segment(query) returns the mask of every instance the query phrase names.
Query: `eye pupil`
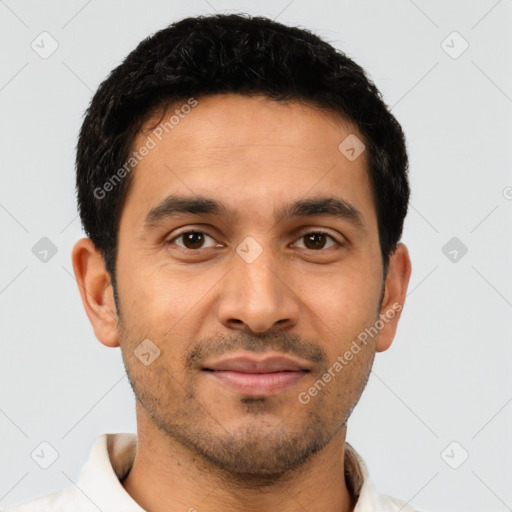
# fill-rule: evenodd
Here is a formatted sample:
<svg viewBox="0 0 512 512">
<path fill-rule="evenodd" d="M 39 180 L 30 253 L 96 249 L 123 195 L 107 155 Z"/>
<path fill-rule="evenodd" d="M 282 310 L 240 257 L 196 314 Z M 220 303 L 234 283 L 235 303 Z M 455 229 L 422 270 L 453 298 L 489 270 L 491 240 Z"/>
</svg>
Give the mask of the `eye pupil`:
<svg viewBox="0 0 512 512">
<path fill-rule="evenodd" d="M 326 239 L 325 241 L 326 235 L 323 233 L 311 233 L 307 235 L 305 235 L 305 241 L 306 239 L 305 245 L 310 249 L 320 249 L 324 247 L 325 245 Z M 309 245 L 307 245 L 311 243 L 312 244 L 311 248 Z M 321 239 L 321 241 L 319 241 L 319 236 Z"/>
<path fill-rule="evenodd" d="M 186 247 L 190 249 L 195 249 L 200 248 L 204 241 L 204 234 L 199 232 L 190 232 L 183 234 L 183 242 Z"/>
</svg>

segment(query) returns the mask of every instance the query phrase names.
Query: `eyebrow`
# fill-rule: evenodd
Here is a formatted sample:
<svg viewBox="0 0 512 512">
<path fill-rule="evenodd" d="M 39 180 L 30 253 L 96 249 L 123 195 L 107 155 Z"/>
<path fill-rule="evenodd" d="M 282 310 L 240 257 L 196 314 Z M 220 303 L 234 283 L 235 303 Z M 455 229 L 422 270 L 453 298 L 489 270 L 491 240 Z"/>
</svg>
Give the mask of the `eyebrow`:
<svg viewBox="0 0 512 512">
<path fill-rule="evenodd" d="M 304 199 L 287 204 L 273 212 L 276 223 L 286 219 L 297 217 L 309 217 L 328 216 L 347 221 L 363 232 L 367 230 L 361 213 L 349 202 L 339 197 L 330 196 Z M 188 197 L 174 194 L 167 197 L 148 212 L 144 221 L 145 227 L 150 228 L 155 227 L 165 220 L 182 214 L 197 215 L 212 215 L 228 219 L 234 218 L 234 212 L 230 210 L 222 203 L 212 198 L 201 196 Z"/>
</svg>

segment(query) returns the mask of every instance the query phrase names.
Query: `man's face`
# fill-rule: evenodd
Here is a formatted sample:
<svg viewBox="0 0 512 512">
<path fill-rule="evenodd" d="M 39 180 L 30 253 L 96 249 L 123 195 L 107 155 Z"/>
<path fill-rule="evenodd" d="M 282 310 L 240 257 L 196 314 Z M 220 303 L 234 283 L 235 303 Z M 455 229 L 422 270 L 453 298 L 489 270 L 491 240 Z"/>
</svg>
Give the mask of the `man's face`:
<svg viewBox="0 0 512 512">
<path fill-rule="evenodd" d="M 146 418 L 179 443 L 231 474 L 275 477 L 299 465 L 324 446 L 343 427 L 366 382 L 375 353 L 375 337 L 338 372 L 304 403 L 298 396 L 312 387 L 349 349 L 354 339 L 378 319 L 383 279 L 376 213 L 368 174 L 366 152 L 352 161 L 337 148 L 350 133 L 362 138 L 356 128 L 332 116 L 298 103 L 284 104 L 260 97 L 220 95 L 204 98 L 168 133 L 160 129 L 156 147 L 137 165 L 120 221 L 116 272 L 120 310 L 119 339 L 128 375 Z M 344 215 L 301 210 L 302 215 L 285 216 L 285 208 L 297 202 L 330 198 L 338 199 L 359 212 L 360 223 L 343 209 Z M 172 195 L 190 199 L 207 198 L 222 204 L 227 213 L 173 213 L 167 198 Z M 147 367 L 133 352 L 147 338 L 160 350 L 160 355 Z M 267 366 L 269 356 L 284 355 L 291 361 Z M 138 134 L 132 149 L 145 145 L 149 131 Z M 240 355 L 252 357 L 256 362 L 222 362 Z M 173 112 L 165 114 L 163 124 Z"/>
</svg>

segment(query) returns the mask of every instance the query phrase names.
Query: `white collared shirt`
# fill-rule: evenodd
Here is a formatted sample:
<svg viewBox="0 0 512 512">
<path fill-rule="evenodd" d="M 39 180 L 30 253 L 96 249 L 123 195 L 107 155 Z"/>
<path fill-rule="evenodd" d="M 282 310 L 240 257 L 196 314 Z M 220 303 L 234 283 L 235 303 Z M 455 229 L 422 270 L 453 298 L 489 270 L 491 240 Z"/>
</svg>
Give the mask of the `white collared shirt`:
<svg viewBox="0 0 512 512">
<path fill-rule="evenodd" d="M 128 475 L 133 463 L 137 444 L 136 434 L 126 433 L 115 434 L 104 434 L 97 438 L 93 446 L 88 460 L 84 466 L 77 483 L 55 493 L 46 495 L 26 503 L 10 508 L 5 512 L 99 512 L 144 512 L 143 508 L 134 501 L 120 482 Z M 370 481 L 365 463 L 352 447 L 346 442 L 345 447 L 345 475 L 348 489 L 359 497 L 353 512 L 415 512 L 413 508 L 403 502 L 388 496 L 378 494 Z"/>
</svg>

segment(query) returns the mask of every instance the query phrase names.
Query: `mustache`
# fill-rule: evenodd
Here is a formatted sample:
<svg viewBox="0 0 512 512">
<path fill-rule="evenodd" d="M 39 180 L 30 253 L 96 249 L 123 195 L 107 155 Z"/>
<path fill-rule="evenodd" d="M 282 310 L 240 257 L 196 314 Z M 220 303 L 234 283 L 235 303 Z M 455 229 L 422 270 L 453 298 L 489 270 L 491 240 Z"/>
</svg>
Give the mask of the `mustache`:
<svg viewBox="0 0 512 512">
<path fill-rule="evenodd" d="M 325 365 L 328 359 L 327 355 L 323 349 L 314 343 L 304 340 L 297 334 L 281 332 L 257 335 L 244 331 L 234 336 L 223 334 L 196 341 L 190 348 L 185 357 L 185 365 L 189 370 L 200 368 L 205 360 L 219 356 L 244 350 L 256 353 L 271 351 L 276 351 L 287 354 L 291 354 L 317 364 Z"/>
</svg>

